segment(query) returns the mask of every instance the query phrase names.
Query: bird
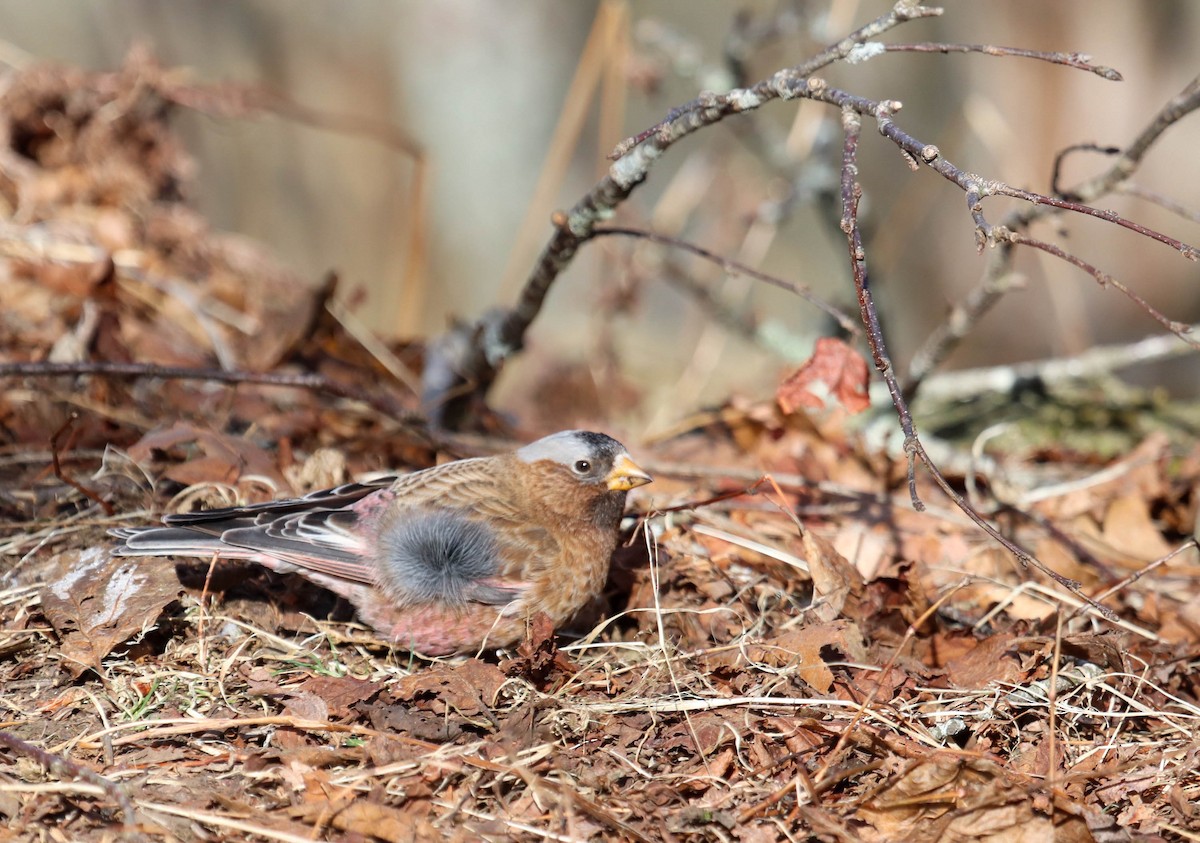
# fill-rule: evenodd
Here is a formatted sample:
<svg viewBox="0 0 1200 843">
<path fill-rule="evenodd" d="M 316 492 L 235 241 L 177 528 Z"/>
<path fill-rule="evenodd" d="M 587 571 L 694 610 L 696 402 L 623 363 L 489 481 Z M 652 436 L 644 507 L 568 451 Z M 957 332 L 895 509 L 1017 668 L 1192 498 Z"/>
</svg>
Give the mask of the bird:
<svg viewBox="0 0 1200 843">
<path fill-rule="evenodd" d="M 511 646 L 524 638 L 530 619 L 542 612 L 559 628 L 603 589 L 629 491 L 652 481 L 620 442 L 600 432 L 569 430 L 552 434 L 505 454 L 457 460 L 420 471 L 347 484 L 299 497 L 237 507 L 166 515 L 161 526 L 119 528 L 108 531 L 121 541 L 112 551 L 119 556 L 186 556 L 249 560 L 280 573 L 295 573 L 350 601 L 360 619 L 394 644 L 421 655 L 444 656 Z"/>
</svg>

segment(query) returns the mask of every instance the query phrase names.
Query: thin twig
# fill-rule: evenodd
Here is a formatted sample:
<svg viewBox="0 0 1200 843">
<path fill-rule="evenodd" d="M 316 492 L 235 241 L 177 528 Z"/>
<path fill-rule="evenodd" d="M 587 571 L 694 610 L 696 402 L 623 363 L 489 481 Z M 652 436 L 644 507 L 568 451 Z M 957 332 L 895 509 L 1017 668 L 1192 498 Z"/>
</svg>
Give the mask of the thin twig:
<svg viewBox="0 0 1200 843">
<path fill-rule="evenodd" d="M 1102 220 L 1127 229 L 1168 246 L 1190 261 L 1200 261 L 1200 249 L 1170 236 L 1125 218 L 1113 211 L 1096 208 L 1080 202 L 1063 199 L 1017 188 L 1000 182 L 989 182 L 983 195 L 1001 195 L 1024 200 L 1034 206 L 1040 205 L 1068 211 Z"/>
<path fill-rule="evenodd" d="M 1056 155 L 1053 163 L 1050 182 L 1051 192 L 1055 195 L 1070 199 L 1080 199 L 1077 195 L 1062 186 L 1060 181 L 1062 169 L 1066 158 L 1071 154 L 1082 151 L 1089 151 L 1111 156 L 1121 153 L 1120 147 L 1102 146 L 1092 143 L 1080 143 L 1068 146 L 1060 150 Z"/>
<path fill-rule="evenodd" d="M 61 465 L 59 442 L 79 417 L 78 412 L 71 411 L 64 422 L 52 436 L 50 442 L 53 471 L 57 479 L 73 488 L 89 500 L 101 507 L 107 516 L 114 516 L 115 508 L 94 491 L 84 486 L 65 473 Z"/>
<path fill-rule="evenodd" d="M 945 401 L 961 401 L 987 393 L 1007 393 L 1022 383 L 1035 382 L 1051 385 L 1070 380 L 1085 380 L 1104 376 L 1125 368 L 1197 353 L 1195 344 L 1182 341 L 1174 334 L 1155 334 L 1134 342 L 1094 346 L 1074 356 L 1029 361 L 1024 363 L 959 370 L 938 374 L 923 382 L 921 398 Z M 1200 330 L 1200 323 L 1188 326 L 1189 334 Z"/>
<path fill-rule="evenodd" d="M 909 488 L 914 507 L 923 512 L 924 506 L 917 494 L 914 461 L 920 460 L 943 492 L 977 525 L 1014 555 L 1023 565 L 1035 567 L 1091 605 L 1107 617 L 1116 617 L 1111 609 L 1102 606 L 1083 593 L 1081 584 L 1054 571 L 1001 533 L 981 515 L 953 488 L 927 453 L 918 436 L 909 411 L 896 379 L 887 351 L 870 287 L 866 264 L 866 255 L 857 223 L 857 212 L 861 189 L 856 180 L 858 140 L 861 128 L 861 117 L 856 109 L 849 105 L 843 108 L 843 127 L 845 135 L 843 150 L 842 189 L 843 211 L 842 226 L 847 238 L 850 260 L 867 339 L 876 366 L 887 386 L 904 435 L 904 449 L 908 459 Z M 889 119 L 885 109 L 881 108 L 881 115 L 877 117 L 882 123 Z"/>
<path fill-rule="evenodd" d="M 1162 194 L 1134 184 L 1126 182 L 1115 188 L 1115 192 L 1139 198 L 1159 206 L 1189 222 L 1200 223 L 1200 212 L 1182 204 Z"/>
<path fill-rule="evenodd" d="M 686 251 L 713 263 L 730 275 L 743 275 L 797 295 L 831 317 L 849 334 L 856 337 L 861 333 L 856 323 L 842 311 L 813 294 L 810 287 L 785 280 L 753 268 L 741 262 L 723 256 L 692 243 L 677 238 L 638 228 L 615 226 L 605 226 L 594 229 L 593 236 L 618 235 L 642 239 Z"/>
<path fill-rule="evenodd" d="M 76 779 L 101 788 L 105 795 L 120 809 L 125 830 L 131 829 L 137 824 L 133 804 L 129 796 L 121 786 L 72 760 L 62 755 L 49 752 L 25 741 L 6 731 L 0 729 L 0 744 L 17 754 L 29 757 L 53 774 L 66 779 Z"/>
<path fill-rule="evenodd" d="M 1094 73 L 1110 81 L 1123 81 L 1121 74 L 1113 68 L 1091 63 L 1090 56 L 1079 53 L 1045 52 L 1013 47 L 980 44 L 926 43 L 915 43 L 911 44 L 889 44 L 883 45 L 885 52 L 941 53 L 977 53 L 989 56 L 1027 58 L 1066 66 Z"/>
<path fill-rule="evenodd" d="M 822 69 L 850 55 L 859 45 L 888 31 L 905 22 L 925 17 L 941 16 L 943 9 L 898 1 L 890 12 L 856 30 L 800 65 L 782 70 L 751 87 L 732 90 L 723 95 L 707 93 L 690 102 L 671 110 L 663 120 L 646 130 L 621 142 L 609 156 L 610 160 L 619 161 L 640 145 L 652 139 L 661 142 L 678 134 L 683 135 L 720 120 L 729 115 L 754 109 L 771 100 L 788 97 L 787 83 L 807 78 Z"/>
<path fill-rule="evenodd" d="M 1093 277 L 1101 287 L 1112 287 L 1123 294 L 1178 338 L 1195 348 L 1200 349 L 1200 341 L 1188 335 L 1193 329 L 1186 323 L 1173 320 L 1151 305 L 1142 297 L 1114 278 L 1088 262 L 1066 251 L 1054 244 L 1013 231 L 1003 230 L 994 235 L 1015 244 L 1027 246 L 1044 252 L 1076 267 Z"/>
<path fill-rule="evenodd" d="M 420 426 L 424 423 L 419 415 L 400 409 L 392 396 L 384 392 L 370 393 L 353 386 L 336 382 L 316 373 L 257 372 L 203 368 L 194 368 L 138 363 L 121 363 L 102 361 L 85 361 L 66 363 L 37 362 L 0 362 L 0 377 L 68 377 L 90 375 L 117 378 L 157 378 L 187 380 L 200 380 L 236 384 L 241 383 L 298 388 L 321 392 L 362 402 L 381 412 L 395 417 L 405 424 Z"/>
<path fill-rule="evenodd" d="M 1004 295 L 1015 286 L 1012 282 L 1012 243 L 1000 242 L 991 254 L 981 280 L 951 312 L 941 327 L 934 331 L 913 357 L 904 390 L 906 397 L 914 396 L 924 379 L 945 359 Z M 1181 92 L 1166 103 L 1106 171 L 1068 191 L 1054 185 L 1054 191 L 1082 202 L 1091 202 L 1121 187 L 1140 165 L 1149 149 L 1169 127 L 1200 106 L 1200 77 L 1196 77 Z M 1033 222 L 1058 209 L 1045 205 L 1028 205 L 1011 210 L 1000 222 L 1000 228 L 1022 232 Z"/>
<path fill-rule="evenodd" d="M 1124 589 L 1186 550 L 1200 548 L 1200 542 L 1196 538 L 1192 538 L 1164 556 L 1157 559 L 1147 565 L 1132 572 L 1097 596 L 1096 600 L 1103 600 Z M 1080 614 L 1084 607 L 1080 605 L 1066 620 L 1071 621 Z"/>
</svg>

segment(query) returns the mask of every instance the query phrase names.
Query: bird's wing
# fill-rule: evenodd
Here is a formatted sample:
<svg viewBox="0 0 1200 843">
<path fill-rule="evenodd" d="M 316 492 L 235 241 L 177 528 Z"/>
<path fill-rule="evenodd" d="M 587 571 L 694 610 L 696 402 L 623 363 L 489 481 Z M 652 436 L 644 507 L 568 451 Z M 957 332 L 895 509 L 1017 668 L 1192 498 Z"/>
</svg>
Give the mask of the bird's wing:
<svg viewBox="0 0 1200 843">
<path fill-rule="evenodd" d="M 520 523 L 528 520 L 531 514 L 525 510 L 525 501 L 514 494 L 511 480 L 512 464 L 503 457 L 485 457 L 457 461 L 395 478 L 390 488 L 395 496 L 395 506 L 401 508 L 433 508 L 468 512 L 478 519 L 502 523 Z"/>
<path fill-rule="evenodd" d="M 164 523 L 169 526 L 194 528 L 205 532 L 220 533 L 236 524 L 247 526 L 268 521 L 282 515 L 321 509 L 332 510 L 351 505 L 374 492 L 391 487 L 399 478 L 395 476 L 385 476 L 367 482 L 346 484 L 330 489 L 314 492 L 302 497 L 272 501 L 256 504 L 195 512 L 171 514 L 164 517 Z"/>
<path fill-rule="evenodd" d="M 509 467 L 489 457 L 454 462 L 405 475 L 384 477 L 365 483 L 349 484 L 297 498 L 231 508 L 166 516 L 165 527 L 121 530 L 125 553 L 145 555 L 206 555 L 216 552 L 227 556 L 254 559 L 276 569 L 307 571 L 363 584 L 380 584 L 379 566 L 396 554 L 396 548 L 384 547 L 385 529 L 390 537 L 414 535 L 424 542 L 439 531 L 453 539 L 467 534 L 468 529 L 451 520 L 428 528 L 431 513 L 443 513 L 487 527 L 489 550 L 486 562 L 463 563 L 457 556 L 444 563 L 453 586 L 464 597 L 482 602 L 506 602 L 527 585 L 504 575 L 499 556 L 509 543 L 504 537 L 529 518 L 510 494 L 503 471 Z M 411 581 L 420 581 L 423 573 L 414 561 L 402 576 Z M 429 592 L 433 585 L 424 584 L 416 591 Z M 475 538 L 477 528 L 468 528 Z"/>
<path fill-rule="evenodd" d="M 395 508 L 396 498 L 391 490 L 379 490 L 349 508 L 293 513 L 251 526 L 231 529 L 221 535 L 221 541 L 285 563 L 307 572 L 381 587 L 400 605 L 431 603 L 462 605 L 469 602 L 505 605 L 519 598 L 529 588 L 529 583 L 509 574 L 507 560 L 513 557 L 513 544 L 526 538 L 521 530 L 459 507 L 408 505 Z"/>
<path fill-rule="evenodd" d="M 242 546 L 253 546 L 266 552 L 294 550 L 300 547 L 318 547 L 335 555 L 344 553 L 374 556 L 380 530 L 390 524 L 424 517 L 431 512 L 453 512 L 503 530 L 527 522 L 530 516 L 512 496 L 499 465 L 491 457 L 457 461 L 401 476 L 381 478 L 371 483 L 347 486 L 292 501 L 284 501 L 231 511 L 237 520 L 214 520 L 210 527 L 221 530 L 222 540 Z"/>
<path fill-rule="evenodd" d="M 364 584 L 375 583 L 373 565 L 363 538 L 340 530 L 328 530 L 320 527 L 320 523 L 346 510 L 315 510 L 307 512 L 294 512 L 273 517 L 261 512 L 254 516 L 230 513 L 220 519 L 209 518 L 193 525 L 117 529 L 109 532 L 124 541 L 114 552 L 118 555 L 179 556 L 218 556 L 254 560 L 282 572 L 305 570 Z"/>
<path fill-rule="evenodd" d="M 398 478 L 387 476 L 363 483 L 352 483 L 300 497 L 243 506 L 167 515 L 163 527 L 127 528 L 111 531 L 125 543 L 115 551 L 121 555 L 187 555 L 204 556 L 216 553 L 228 558 L 273 559 L 284 564 L 268 566 L 282 570 L 305 569 L 361 583 L 372 583 L 374 579 L 368 557 L 364 556 L 364 539 L 352 530 L 356 518 L 337 526 L 325 527 L 330 518 L 377 494 L 384 493 Z"/>
</svg>

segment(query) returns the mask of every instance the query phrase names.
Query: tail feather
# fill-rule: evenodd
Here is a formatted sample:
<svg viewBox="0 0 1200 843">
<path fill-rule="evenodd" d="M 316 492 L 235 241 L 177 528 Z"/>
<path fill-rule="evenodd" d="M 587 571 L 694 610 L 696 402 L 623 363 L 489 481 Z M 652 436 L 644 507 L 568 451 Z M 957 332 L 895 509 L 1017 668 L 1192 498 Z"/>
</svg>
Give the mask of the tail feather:
<svg viewBox="0 0 1200 843">
<path fill-rule="evenodd" d="M 187 528 L 163 527 L 148 527 L 144 528 L 112 528 L 109 533 L 123 542 L 114 549 L 114 554 L 121 556 L 158 556 L 187 555 L 202 556 L 218 553 L 225 558 L 253 558 L 257 553 L 223 543 L 219 536 L 212 536 Z"/>
</svg>

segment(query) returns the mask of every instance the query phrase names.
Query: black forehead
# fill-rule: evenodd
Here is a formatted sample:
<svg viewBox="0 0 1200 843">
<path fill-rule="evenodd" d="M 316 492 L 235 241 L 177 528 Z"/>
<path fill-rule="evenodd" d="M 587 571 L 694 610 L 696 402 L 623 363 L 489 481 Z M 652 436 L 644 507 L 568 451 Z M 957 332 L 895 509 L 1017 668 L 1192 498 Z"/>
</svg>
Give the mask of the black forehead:
<svg viewBox="0 0 1200 843">
<path fill-rule="evenodd" d="M 603 459 L 611 463 L 624 448 L 618 441 L 604 434 L 590 431 L 580 431 L 575 435 L 584 442 L 594 459 Z"/>
</svg>

